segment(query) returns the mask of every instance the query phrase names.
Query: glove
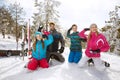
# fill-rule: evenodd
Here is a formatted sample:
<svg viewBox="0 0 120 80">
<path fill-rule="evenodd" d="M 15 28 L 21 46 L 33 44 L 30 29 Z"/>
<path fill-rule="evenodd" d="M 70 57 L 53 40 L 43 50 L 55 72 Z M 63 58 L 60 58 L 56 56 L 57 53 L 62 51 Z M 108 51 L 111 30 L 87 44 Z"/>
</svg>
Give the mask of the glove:
<svg viewBox="0 0 120 80">
<path fill-rule="evenodd" d="M 93 52 L 91 53 L 100 53 L 101 52 L 100 49 L 96 49 L 98 50 L 89 50 Z"/>
<path fill-rule="evenodd" d="M 44 34 L 43 33 L 42 37 L 48 39 L 48 36 Z"/>
<path fill-rule="evenodd" d="M 41 31 L 43 28 L 44 27 L 39 27 L 38 30 L 40 33 Z"/>
<path fill-rule="evenodd" d="M 89 31 L 91 29 L 89 28 L 84 28 L 85 31 Z"/>
<path fill-rule="evenodd" d="M 48 35 L 51 33 L 47 31 L 43 31 L 44 35 L 48 36 Z"/>
<path fill-rule="evenodd" d="M 81 41 L 86 42 L 87 42 L 87 39 L 81 38 L 80 37 Z"/>
<path fill-rule="evenodd" d="M 64 49 L 64 47 L 61 47 L 58 51 L 60 52 L 58 53 L 63 53 Z"/>
</svg>

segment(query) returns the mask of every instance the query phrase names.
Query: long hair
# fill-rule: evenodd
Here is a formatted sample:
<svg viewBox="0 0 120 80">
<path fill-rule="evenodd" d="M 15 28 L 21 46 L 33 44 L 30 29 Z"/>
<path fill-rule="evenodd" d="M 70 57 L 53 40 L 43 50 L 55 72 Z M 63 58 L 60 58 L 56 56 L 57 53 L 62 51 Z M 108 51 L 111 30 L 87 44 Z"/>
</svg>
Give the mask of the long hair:
<svg viewBox="0 0 120 80">
<path fill-rule="evenodd" d="M 91 32 L 92 34 L 91 30 L 90 33 L 89 33 L 87 41 L 89 41 L 91 38 Z M 91 23 L 90 28 L 93 26 L 97 27 L 97 25 L 96 24 L 92 24 Z M 97 30 L 96 34 L 98 35 L 99 33 Z"/>
<path fill-rule="evenodd" d="M 33 48 L 35 52 L 36 50 L 36 44 L 38 40 L 35 38 L 33 45 Z M 44 42 L 42 38 L 41 40 L 42 44 L 42 48 L 44 48 L 45 44 L 44 46 Z"/>
</svg>

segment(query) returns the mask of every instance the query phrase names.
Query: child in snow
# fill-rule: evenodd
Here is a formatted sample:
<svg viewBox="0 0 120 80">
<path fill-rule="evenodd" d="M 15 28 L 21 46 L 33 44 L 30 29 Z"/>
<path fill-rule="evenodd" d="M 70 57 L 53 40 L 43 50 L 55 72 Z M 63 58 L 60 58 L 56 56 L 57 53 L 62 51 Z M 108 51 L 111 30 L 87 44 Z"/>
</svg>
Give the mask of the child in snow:
<svg viewBox="0 0 120 80">
<path fill-rule="evenodd" d="M 71 42 L 70 48 L 70 52 L 68 60 L 68 62 L 73 63 L 71 62 L 78 63 L 82 56 L 82 52 L 81 39 L 78 34 L 79 32 L 77 30 L 77 25 L 73 24 L 71 28 L 69 29 L 67 33 L 67 37 L 70 38 Z M 70 32 L 72 29 L 73 33 L 71 35 Z"/>
<path fill-rule="evenodd" d="M 104 65 L 102 61 L 100 58 L 101 55 L 100 54 L 101 52 L 105 52 L 109 50 L 110 47 L 105 37 L 106 36 L 104 36 L 100 33 L 98 31 L 97 25 L 95 24 L 91 24 L 90 28 L 86 28 L 82 31 L 79 33 L 79 35 L 82 39 L 83 38 L 87 40 L 87 47 L 85 51 L 85 55 L 86 53 L 85 57 L 82 58 L 80 62 L 80 67 L 84 67 L 84 66 L 87 62 L 88 60 L 92 58 L 94 62 L 96 68 L 100 70 L 103 70 L 105 66 L 104 67 L 105 63 Z M 88 36 L 88 38 L 85 34 L 86 30 L 87 31 L 90 30 L 90 32 Z"/>
<path fill-rule="evenodd" d="M 38 66 L 44 68 L 48 68 L 49 67 L 49 63 L 48 65 L 46 58 L 46 54 L 47 46 L 53 42 L 53 38 L 51 34 L 48 32 L 44 32 L 44 34 L 48 36 L 48 39 L 43 40 L 42 35 L 42 33 L 40 32 L 35 32 L 35 42 L 33 43 L 32 54 L 32 58 L 30 62 L 28 63 L 27 68 L 30 70 L 36 70 Z"/>
</svg>

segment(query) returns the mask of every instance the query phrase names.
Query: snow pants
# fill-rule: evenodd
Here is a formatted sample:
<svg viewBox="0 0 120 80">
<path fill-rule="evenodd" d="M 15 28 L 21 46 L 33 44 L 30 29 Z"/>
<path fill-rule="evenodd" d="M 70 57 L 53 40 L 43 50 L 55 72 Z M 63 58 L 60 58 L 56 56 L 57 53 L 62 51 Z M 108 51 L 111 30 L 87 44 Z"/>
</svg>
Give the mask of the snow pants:
<svg viewBox="0 0 120 80">
<path fill-rule="evenodd" d="M 65 60 L 66 59 L 62 56 L 63 55 L 57 52 L 47 52 L 47 58 L 46 58 L 49 63 L 50 59 L 54 59 L 60 62 L 64 62 Z"/>
<path fill-rule="evenodd" d="M 73 63 L 71 62 L 78 63 L 82 56 L 82 52 L 78 51 L 70 51 L 69 57 L 68 58 L 68 62 Z"/>
<path fill-rule="evenodd" d="M 105 69 L 105 66 L 103 62 L 100 57 L 98 58 L 92 58 L 94 63 L 95 68 L 99 70 L 100 70 L 100 71 Z M 90 59 L 92 59 L 86 56 L 84 56 L 79 63 L 80 68 L 81 67 L 85 67 L 86 64 L 87 66 L 87 61 Z"/>
<path fill-rule="evenodd" d="M 45 58 L 40 60 L 38 60 L 34 58 L 32 58 L 31 62 L 30 60 L 27 66 L 28 69 L 31 70 L 36 70 L 38 66 L 44 68 L 48 68 L 49 66 L 49 64 L 48 64 L 46 59 Z"/>
</svg>

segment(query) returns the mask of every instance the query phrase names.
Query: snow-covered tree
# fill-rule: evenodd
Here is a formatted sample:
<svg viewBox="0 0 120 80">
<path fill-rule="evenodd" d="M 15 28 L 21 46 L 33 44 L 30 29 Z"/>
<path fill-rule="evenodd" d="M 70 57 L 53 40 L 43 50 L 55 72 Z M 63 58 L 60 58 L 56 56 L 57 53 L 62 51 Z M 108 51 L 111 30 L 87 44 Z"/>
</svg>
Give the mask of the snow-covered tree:
<svg viewBox="0 0 120 80">
<path fill-rule="evenodd" d="M 120 9 L 120 6 L 115 6 L 115 11 L 110 11 L 109 16 L 110 16 L 110 20 L 105 22 L 107 23 L 106 26 L 101 29 L 101 30 L 105 35 L 110 44 L 111 48 L 110 47 L 110 52 L 114 52 L 115 54 L 119 54 L 120 56 L 120 18 L 118 14 L 119 14 L 118 10 Z"/>
<path fill-rule="evenodd" d="M 59 15 L 58 16 L 59 12 L 55 9 L 57 9 L 58 6 L 59 8 L 60 2 L 59 1 L 53 0 L 44 0 L 39 2 L 38 0 L 35 0 L 35 7 L 37 8 L 37 12 L 34 13 L 33 20 L 34 18 L 33 25 L 34 23 L 33 28 L 34 26 L 37 31 L 38 26 L 44 26 L 47 30 L 48 28 L 48 23 L 51 22 L 56 22 L 54 23 L 58 24 L 59 19 L 58 21 Z"/>
</svg>

